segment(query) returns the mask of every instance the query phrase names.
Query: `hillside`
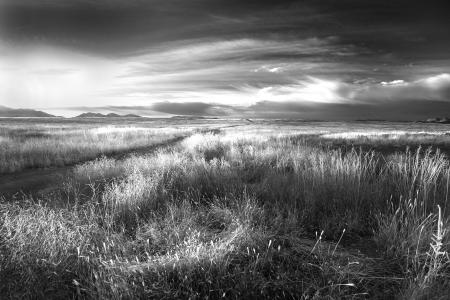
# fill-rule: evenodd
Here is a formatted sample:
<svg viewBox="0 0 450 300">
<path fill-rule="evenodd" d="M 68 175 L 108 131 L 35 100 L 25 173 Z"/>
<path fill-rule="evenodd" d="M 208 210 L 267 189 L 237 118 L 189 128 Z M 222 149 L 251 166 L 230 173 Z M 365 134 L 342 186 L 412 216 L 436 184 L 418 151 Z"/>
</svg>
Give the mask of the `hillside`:
<svg viewBox="0 0 450 300">
<path fill-rule="evenodd" d="M 4 106 L 0 106 L 0 117 L 57 117 L 55 116 L 41 111 L 30 109 L 17 109 L 11 108 Z"/>
<path fill-rule="evenodd" d="M 104 114 L 100 113 L 86 112 L 75 117 L 78 118 L 133 118 L 140 117 L 142 116 L 131 114 L 123 115 L 115 114 L 117 113 L 112 113 Z"/>
<path fill-rule="evenodd" d="M 441 118 L 430 118 L 422 122 L 427 123 L 435 123 L 446 124 L 450 124 L 450 117 L 445 117 Z"/>
</svg>

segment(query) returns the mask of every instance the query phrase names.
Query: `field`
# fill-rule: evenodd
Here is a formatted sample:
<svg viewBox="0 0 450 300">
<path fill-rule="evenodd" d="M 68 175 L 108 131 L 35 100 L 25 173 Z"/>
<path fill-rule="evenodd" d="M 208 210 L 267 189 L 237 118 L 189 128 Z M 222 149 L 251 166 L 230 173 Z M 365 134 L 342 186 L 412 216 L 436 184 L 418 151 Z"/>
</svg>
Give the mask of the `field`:
<svg viewBox="0 0 450 300">
<path fill-rule="evenodd" d="M 103 123 L 99 120 L 94 119 L 70 121 L 58 119 L 54 120 L 48 119 L 43 123 L 36 119 L 0 119 L 0 173 L 12 173 L 31 168 L 37 168 L 57 166 L 63 166 L 95 158 L 99 155 L 107 155 L 118 154 L 133 150 L 137 150 L 183 137 L 191 133 L 195 130 L 201 130 L 202 124 L 196 124 L 183 125 L 173 122 L 166 124 L 157 121 L 137 122 L 132 119 L 127 122 L 110 122 Z"/>
<path fill-rule="evenodd" d="M 450 125 L 362 122 L 349 123 L 252 120 L 86 120 L 79 122 L 68 120 L 0 120 L 0 187 L 5 189 L 0 205 L 0 298 L 85 299 L 220 299 L 447 299 L 450 288 L 450 210 L 449 199 L 450 177 Z M 31 177 L 45 178 L 45 182 L 33 181 L 33 189 L 27 187 Z M 59 177 L 48 177 L 50 173 L 59 173 Z"/>
</svg>

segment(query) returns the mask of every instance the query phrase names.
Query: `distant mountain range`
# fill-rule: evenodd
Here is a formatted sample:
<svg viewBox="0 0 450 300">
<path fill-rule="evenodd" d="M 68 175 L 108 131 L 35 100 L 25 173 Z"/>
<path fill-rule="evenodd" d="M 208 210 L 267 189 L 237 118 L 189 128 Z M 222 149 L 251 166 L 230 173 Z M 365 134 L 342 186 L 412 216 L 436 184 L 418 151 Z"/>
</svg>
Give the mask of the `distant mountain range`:
<svg viewBox="0 0 450 300">
<path fill-rule="evenodd" d="M 55 116 L 41 111 L 30 109 L 17 109 L 11 108 L 4 106 L 0 106 L 0 117 L 29 117 L 57 117 Z"/>
<path fill-rule="evenodd" d="M 0 105 L 0 117 L 9 118 L 20 117 L 24 118 L 49 117 L 58 117 L 56 116 L 42 111 L 30 109 L 17 109 L 4 106 Z M 133 114 L 119 115 L 121 114 L 112 113 L 104 114 L 100 113 L 86 112 L 75 117 L 78 118 L 137 118 L 142 116 Z"/>
<path fill-rule="evenodd" d="M 435 123 L 446 124 L 450 124 L 450 117 L 444 117 L 442 118 L 431 118 L 424 120 L 426 121 L 422 121 L 420 122 L 427 123 Z"/>
<path fill-rule="evenodd" d="M 78 118 L 134 118 L 141 117 L 141 116 L 133 114 L 120 115 L 115 113 L 111 113 L 105 114 L 100 113 L 86 112 L 75 117 Z"/>
<path fill-rule="evenodd" d="M 187 115 L 189 116 L 180 115 L 176 115 L 169 118 L 173 119 L 188 120 L 209 119 L 218 119 L 218 117 L 213 117 L 197 116 L 193 116 Z"/>
</svg>

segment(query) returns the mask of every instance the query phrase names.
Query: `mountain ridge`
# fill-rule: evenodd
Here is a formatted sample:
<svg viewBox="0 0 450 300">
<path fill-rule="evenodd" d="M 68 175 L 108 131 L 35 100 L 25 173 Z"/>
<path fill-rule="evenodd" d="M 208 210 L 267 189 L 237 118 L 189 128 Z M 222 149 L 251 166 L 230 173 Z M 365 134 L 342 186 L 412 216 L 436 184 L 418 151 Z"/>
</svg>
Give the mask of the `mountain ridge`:
<svg viewBox="0 0 450 300">
<path fill-rule="evenodd" d="M 76 118 L 136 118 L 141 117 L 141 116 L 133 114 L 120 115 L 115 113 L 110 113 L 106 114 L 89 112 L 85 112 L 75 117 Z"/>
<path fill-rule="evenodd" d="M 55 116 L 42 111 L 31 109 L 17 109 L 4 106 L 0 105 L 0 117 L 12 117 L 10 118 L 17 117 L 57 117 Z"/>
</svg>

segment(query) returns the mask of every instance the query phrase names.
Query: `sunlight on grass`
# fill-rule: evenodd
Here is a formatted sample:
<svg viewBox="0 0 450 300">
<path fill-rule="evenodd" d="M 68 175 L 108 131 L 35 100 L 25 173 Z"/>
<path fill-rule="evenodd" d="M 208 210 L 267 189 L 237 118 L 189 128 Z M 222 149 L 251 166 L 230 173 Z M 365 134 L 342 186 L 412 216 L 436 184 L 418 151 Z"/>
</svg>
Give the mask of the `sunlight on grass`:
<svg viewBox="0 0 450 300">
<path fill-rule="evenodd" d="M 56 298 L 204 298 L 292 298 L 296 299 L 351 298 L 382 298 L 386 295 L 399 298 L 444 298 L 448 289 L 450 237 L 449 209 L 448 205 L 450 174 L 449 158 L 439 151 L 422 149 L 382 154 L 374 150 L 327 148 L 318 141 L 305 139 L 297 133 L 283 135 L 269 127 L 266 134 L 251 133 L 243 134 L 236 129 L 229 129 L 222 133 L 197 133 L 176 144 L 145 155 L 132 155 L 119 160 L 104 157 L 78 165 L 57 193 L 67 204 L 56 207 L 46 204 L 45 199 L 14 203 L 3 202 L 0 206 L 0 277 L 5 279 L 0 288 L 3 294 L 18 297 L 46 294 Z M 367 246 L 352 246 L 360 241 Z"/>
<path fill-rule="evenodd" d="M 112 154 L 120 152 L 153 145 L 163 143 L 175 138 L 185 136 L 191 133 L 193 129 L 184 130 L 169 128 L 156 128 L 122 127 L 106 126 L 95 128 L 74 130 L 76 129 L 63 130 L 55 128 L 42 130 L 30 131 L 22 131 L 18 133 L 14 130 L 4 133 L 5 137 L 0 137 L 0 173 L 15 172 L 30 168 L 61 166 L 74 163 L 85 160 L 92 159 L 101 154 Z"/>
</svg>

